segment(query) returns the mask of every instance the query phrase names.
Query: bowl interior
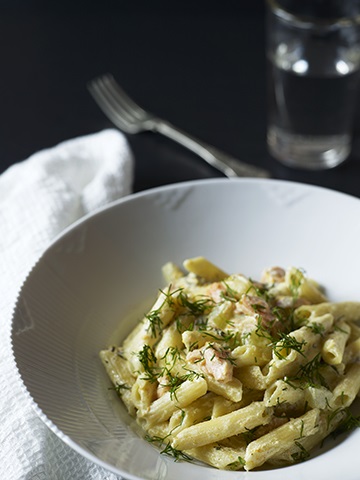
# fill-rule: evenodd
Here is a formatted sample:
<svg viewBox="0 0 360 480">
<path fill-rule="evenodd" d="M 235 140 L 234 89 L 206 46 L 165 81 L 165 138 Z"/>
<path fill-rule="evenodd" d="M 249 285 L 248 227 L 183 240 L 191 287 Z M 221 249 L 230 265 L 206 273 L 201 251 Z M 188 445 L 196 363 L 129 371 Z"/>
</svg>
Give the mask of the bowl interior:
<svg viewBox="0 0 360 480">
<path fill-rule="evenodd" d="M 23 285 L 13 318 L 12 339 L 15 359 L 23 381 L 40 415 L 53 431 L 76 450 L 107 468 L 128 478 L 179 480 L 187 476 L 189 480 L 203 476 L 216 480 L 231 478 L 248 478 L 248 474 L 218 471 L 204 466 L 179 463 L 160 455 L 154 447 L 146 443 L 109 384 L 98 356 L 99 351 L 110 344 L 120 342 L 147 310 L 163 283 L 160 267 L 169 260 L 181 264 L 185 258 L 203 255 L 228 272 L 240 272 L 257 279 L 264 267 L 273 265 L 301 267 L 313 278 L 325 286 L 329 298 L 334 301 L 359 299 L 358 274 L 360 270 L 360 257 L 357 253 L 360 227 L 360 200 L 321 188 L 274 180 L 215 179 L 190 182 L 155 189 L 128 197 L 80 221 L 56 240 L 40 259 Z M 265 472 L 251 472 L 251 479 L 280 480 L 298 472 L 312 476 L 316 472 L 318 480 L 336 478 L 348 468 L 345 461 L 359 441 L 359 435 L 355 433 L 342 441 L 330 452 L 326 451 L 301 465 Z M 334 455 L 342 455 L 341 463 L 334 460 Z M 353 478 L 349 469 L 347 480 Z"/>
</svg>

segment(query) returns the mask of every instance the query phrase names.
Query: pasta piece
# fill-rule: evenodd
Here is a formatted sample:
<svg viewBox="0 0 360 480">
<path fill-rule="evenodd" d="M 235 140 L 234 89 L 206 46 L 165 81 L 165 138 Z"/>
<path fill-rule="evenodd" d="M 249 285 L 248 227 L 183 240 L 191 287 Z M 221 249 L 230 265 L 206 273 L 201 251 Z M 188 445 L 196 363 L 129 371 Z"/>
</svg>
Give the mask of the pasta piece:
<svg viewBox="0 0 360 480">
<path fill-rule="evenodd" d="M 172 262 L 167 262 L 162 268 L 162 273 L 166 284 L 172 284 L 184 277 L 184 273 L 177 265 Z"/>
<path fill-rule="evenodd" d="M 296 311 L 296 317 L 300 318 L 315 318 L 321 316 L 325 314 L 331 314 L 336 321 L 342 318 L 346 318 L 350 322 L 356 321 L 360 320 L 360 302 L 343 302 L 331 303 L 326 301 L 318 304 L 300 306 Z"/>
<path fill-rule="evenodd" d="M 359 362 L 360 360 L 360 336 L 358 339 L 354 340 L 345 347 L 344 354 L 344 361 L 346 364 L 350 363 Z"/>
<path fill-rule="evenodd" d="M 212 418 L 216 418 L 222 416 L 240 408 L 242 407 L 241 403 L 243 402 L 234 402 L 225 398 L 221 396 L 216 396 L 213 407 L 212 412 Z"/>
<path fill-rule="evenodd" d="M 154 382 L 149 382 L 146 378 L 138 377 L 135 382 L 131 389 L 131 399 L 133 403 L 138 411 L 140 415 L 144 412 L 148 411 L 150 406 L 156 397 L 157 386 Z"/>
<path fill-rule="evenodd" d="M 271 360 L 272 352 L 271 348 L 264 348 L 258 345 L 253 345 L 249 344 L 247 345 L 242 345 L 235 348 L 232 352 L 231 357 L 237 367 L 241 367 L 253 365 L 263 366 Z"/>
<path fill-rule="evenodd" d="M 332 401 L 333 393 L 327 388 L 323 386 L 319 386 L 315 387 L 309 386 L 304 392 L 304 398 L 307 405 L 311 408 L 319 408 L 323 410 L 328 409 Z"/>
<path fill-rule="evenodd" d="M 193 402 L 188 406 L 181 409 L 176 410 L 171 417 L 169 424 L 172 434 L 175 434 L 184 429 L 192 425 L 211 418 L 217 396 L 212 393 L 207 393 L 205 396 L 201 397 Z"/>
<path fill-rule="evenodd" d="M 305 399 L 304 391 L 302 389 L 293 387 L 284 381 L 282 380 L 277 380 L 276 382 L 265 390 L 264 397 L 264 402 L 266 406 L 271 407 L 279 406 L 285 404 L 298 407 L 300 405 L 304 409 Z"/>
<path fill-rule="evenodd" d="M 183 348 L 183 344 L 182 337 L 180 333 L 177 328 L 176 323 L 172 323 L 164 330 L 161 338 L 155 347 L 155 354 L 158 360 L 163 362 L 163 363 L 171 361 L 171 355 L 172 357 L 176 356 L 178 358 L 172 358 L 173 362 L 174 361 L 181 358 L 180 353 Z"/>
<path fill-rule="evenodd" d="M 350 335 L 351 330 L 349 325 L 344 321 L 339 321 L 336 325 L 336 329 L 328 335 L 323 345 L 322 350 L 322 357 L 328 364 L 333 365 L 338 365 L 342 362 L 346 343 Z"/>
<path fill-rule="evenodd" d="M 267 376 L 267 383 L 268 385 L 279 379 L 295 375 L 299 370 L 301 366 L 313 360 L 319 352 L 322 341 L 322 337 L 317 332 L 310 328 L 304 326 L 290 333 L 284 341 L 279 341 L 275 346 L 273 353 L 273 359 L 269 365 Z M 332 321 L 331 315 L 324 316 L 322 318 L 325 331 L 330 328 Z"/>
<path fill-rule="evenodd" d="M 339 407 L 344 408 L 349 407 L 354 400 L 358 393 L 360 389 L 360 364 L 352 364 L 349 368 L 344 377 L 334 389 L 333 392 L 333 397 L 330 403 L 330 407 L 334 409 L 339 408 Z"/>
<path fill-rule="evenodd" d="M 219 444 L 220 443 L 212 443 L 207 445 L 186 450 L 185 453 L 195 458 L 219 469 L 230 470 L 238 470 L 243 468 L 245 462 L 244 459 L 246 448 L 246 444 L 240 447 L 231 447 Z"/>
<path fill-rule="evenodd" d="M 286 271 L 285 276 L 285 283 L 288 287 L 289 291 L 298 298 L 304 298 L 309 302 L 313 304 L 317 304 L 323 302 L 327 300 L 324 294 L 320 290 L 318 284 L 311 279 L 307 278 L 302 271 L 296 268 L 292 267 Z"/>
<path fill-rule="evenodd" d="M 177 306 L 177 299 L 179 292 L 171 292 L 169 287 L 166 291 L 161 291 L 157 299 L 141 324 L 128 336 L 123 345 L 124 350 L 128 352 L 134 352 L 141 350 L 144 344 L 152 346 L 157 342 L 163 330 L 175 317 Z"/>
<path fill-rule="evenodd" d="M 201 446 L 221 440 L 251 429 L 259 425 L 263 425 L 269 422 L 271 417 L 271 409 L 267 409 L 262 402 L 254 402 L 248 406 L 225 415 L 189 427 L 181 431 L 173 440 L 172 445 L 176 448 L 182 450 L 186 450 Z"/>
<path fill-rule="evenodd" d="M 208 325 L 212 326 L 219 329 L 226 329 L 227 326 L 234 312 L 235 306 L 233 301 L 226 301 L 225 301 L 216 306 L 210 313 L 208 317 Z"/>
<path fill-rule="evenodd" d="M 219 382 L 215 380 L 209 375 L 204 375 L 208 385 L 208 390 L 212 392 L 222 396 L 225 398 L 234 402 L 239 402 L 242 400 L 243 392 L 243 386 L 241 381 L 234 377 L 230 382 L 224 383 Z"/>
<path fill-rule="evenodd" d="M 235 373 L 236 377 L 240 379 L 244 386 L 250 389 L 255 390 L 264 390 L 267 386 L 267 377 L 263 373 L 261 369 L 257 364 L 248 366 L 236 369 Z"/>
<path fill-rule="evenodd" d="M 121 356 L 115 346 L 100 352 L 100 358 L 105 368 L 108 375 L 114 386 L 116 391 L 120 394 L 121 392 L 121 397 L 130 414 L 134 416 L 136 409 L 131 397 L 131 387 L 134 385 L 135 379 L 131 373 L 128 362 Z"/>
<path fill-rule="evenodd" d="M 177 409 L 185 407 L 203 395 L 207 392 L 207 384 L 205 380 L 201 378 L 199 378 L 192 380 L 187 380 L 177 388 L 176 395 L 169 392 L 165 393 L 164 395 L 153 402 L 147 411 L 138 417 L 145 420 L 147 426 L 151 426 L 169 419 L 171 416 Z"/>
<path fill-rule="evenodd" d="M 262 465 L 273 457 L 282 453 L 292 447 L 295 441 L 307 436 L 314 435 L 319 429 L 319 423 L 318 425 L 320 409 L 313 409 L 300 417 L 291 420 L 285 424 L 273 430 L 269 433 L 255 440 L 248 445 L 245 456 L 245 470 L 251 470 Z"/>
<path fill-rule="evenodd" d="M 171 437 L 171 428 L 168 421 L 165 421 L 154 425 L 148 426 L 147 431 L 147 438 L 149 441 L 153 439 L 159 440 L 172 438 Z"/>
<path fill-rule="evenodd" d="M 289 448 L 276 454 L 267 460 L 268 465 L 279 467 L 288 465 L 292 463 L 305 460 L 310 457 L 310 451 L 318 445 L 339 426 L 344 419 L 345 415 L 344 410 L 330 414 L 321 412 L 317 421 L 317 429 L 313 434 L 306 436 L 302 436 L 294 441 Z"/>
<path fill-rule="evenodd" d="M 200 256 L 200 257 L 191 258 L 184 261 L 183 264 L 186 270 L 193 273 L 198 276 L 210 282 L 215 282 L 226 278 L 229 276 L 226 273 L 205 258 Z"/>
</svg>

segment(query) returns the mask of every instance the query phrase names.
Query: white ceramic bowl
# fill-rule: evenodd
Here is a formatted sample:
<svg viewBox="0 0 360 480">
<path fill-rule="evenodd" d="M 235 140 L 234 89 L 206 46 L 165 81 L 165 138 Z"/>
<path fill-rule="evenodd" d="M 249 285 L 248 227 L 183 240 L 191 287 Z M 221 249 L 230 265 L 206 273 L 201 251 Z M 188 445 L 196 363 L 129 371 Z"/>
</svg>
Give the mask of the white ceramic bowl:
<svg viewBox="0 0 360 480">
<path fill-rule="evenodd" d="M 298 479 L 337 480 L 341 477 L 347 480 L 358 480 L 356 456 L 360 443 L 360 432 L 356 431 L 333 446 L 301 464 L 277 470 L 247 473 L 218 471 L 209 467 L 174 461 L 162 455 L 142 438 L 113 391 L 108 390 L 109 383 L 97 354 L 115 338 L 120 341 L 149 307 L 159 288 L 163 286 L 161 267 L 169 259 L 180 264 L 185 258 L 203 255 L 228 272 L 241 272 L 257 279 L 263 268 L 274 265 L 303 267 L 309 275 L 324 285 L 331 300 L 359 300 L 360 255 L 358 251 L 360 235 L 360 200 L 325 189 L 283 181 L 246 179 L 214 179 L 182 183 L 150 190 L 130 196 L 78 222 L 53 243 L 33 269 L 22 288 L 14 315 L 12 333 L 13 351 L 21 377 L 39 415 L 56 434 L 78 452 L 110 470 L 131 479 L 192 480 L 203 478 L 215 480 L 279 480 Z"/>
</svg>

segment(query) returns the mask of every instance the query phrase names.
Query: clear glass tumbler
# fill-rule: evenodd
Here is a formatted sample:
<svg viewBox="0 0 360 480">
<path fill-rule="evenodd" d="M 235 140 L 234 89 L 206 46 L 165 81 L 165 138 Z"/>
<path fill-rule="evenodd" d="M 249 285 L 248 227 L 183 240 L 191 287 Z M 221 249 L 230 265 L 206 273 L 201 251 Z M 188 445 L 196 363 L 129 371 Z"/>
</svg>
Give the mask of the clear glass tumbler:
<svg viewBox="0 0 360 480">
<path fill-rule="evenodd" d="M 270 153 L 282 163 L 297 168 L 319 170 L 335 167 L 347 158 L 351 150 L 352 132 L 360 75 L 360 19 L 357 9 L 358 2 L 343 0 L 305 0 L 285 1 L 267 0 L 267 43 L 266 47 L 268 67 L 268 125 L 267 140 Z"/>
</svg>

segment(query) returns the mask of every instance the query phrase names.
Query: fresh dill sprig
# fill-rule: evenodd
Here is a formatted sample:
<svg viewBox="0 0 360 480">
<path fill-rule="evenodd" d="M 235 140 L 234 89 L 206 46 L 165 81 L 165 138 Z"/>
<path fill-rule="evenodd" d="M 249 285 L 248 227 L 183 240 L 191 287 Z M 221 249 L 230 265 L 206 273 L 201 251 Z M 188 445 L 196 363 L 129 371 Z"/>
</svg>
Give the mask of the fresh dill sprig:
<svg viewBox="0 0 360 480">
<path fill-rule="evenodd" d="M 325 329 L 324 325 L 319 323 L 313 322 L 306 325 L 306 327 L 310 329 L 313 333 L 318 334 L 321 336 L 323 336 Z"/>
<path fill-rule="evenodd" d="M 173 457 L 175 461 L 185 460 L 188 461 L 192 461 L 191 457 L 180 450 L 176 449 L 175 448 L 171 446 L 170 442 L 167 442 L 165 446 L 159 453 L 164 454 Z M 166 438 L 170 437 L 168 435 L 164 437 L 154 436 L 145 435 L 145 440 L 151 443 L 157 444 L 161 449 L 165 443 Z"/>
<path fill-rule="evenodd" d="M 180 305 L 188 310 L 190 314 L 195 316 L 202 315 L 210 310 L 214 305 L 213 300 L 209 297 L 204 297 L 197 300 L 190 300 L 187 294 L 182 290 L 180 290 L 178 298 Z"/>
<path fill-rule="evenodd" d="M 169 346 L 162 357 L 160 358 L 165 361 L 165 363 L 168 369 L 171 370 L 181 358 L 181 354 L 180 350 L 176 347 L 172 346 Z"/>
<path fill-rule="evenodd" d="M 310 454 L 300 442 L 296 441 L 295 440 L 295 445 L 297 446 L 299 450 L 291 455 L 294 461 L 299 462 L 303 461 L 309 458 L 310 456 Z"/>
<path fill-rule="evenodd" d="M 301 420 L 300 433 L 298 438 L 294 440 L 301 440 L 299 439 L 304 438 L 304 422 L 305 421 Z"/>
<path fill-rule="evenodd" d="M 178 374 L 174 374 L 169 370 L 165 368 L 161 373 L 158 378 L 163 379 L 160 384 L 161 386 L 169 389 L 170 397 L 172 399 L 177 399 L 176 393 L 179 387 L 186 381 L 192 381 L 198 378 L 203 378 L 202 374 L 188 369 L 184 367 L 184 368 L 188 372 L 182 375 Z"/>
<path fill-rule="evenodd" d="M 235 471 L 236 470 L 238 470 L 244 467 L 246 463 L 244 459 L 240 456 L 238 456 L 237 460 L 228 464 L 226 467 L 227 469 Z"/>
<path fill-rule="evenodd" d="M 108 390 L 115 390 L 118 395 L 120 395 L 123 390 L 130 390 L 130 388 L 127 384 L 123 383 L 124 384 L 117 383 L 113 386 L 108 388 L 110 389 Z"/>
<path fill-rule="evenodd" d="M 260 427 L 255 427 L 251 429 L 247 428 L 246 427 L 245 431 L 240 434 L 241 437 L 243 438 L 247 445 L 253 441 L 256 437 L 255 431 Z"/>
<path fill-rule="evenodd" d="M 242 343 L 239 332 L 235 331 L 225 331 L 221 330 L 217 331 L 209 331 L 204 330 L 201 335 L 204 337 L 209 337 L 216 341 L 224 343 L 224 349 L 228 349 L 232 350 L 236 347 L 243 344 Z"/>
<path fill-rule="evenodd" d="M 155 338 L 162 332 L 163 327 L 163 323 L 161 317 L 161 312 L 164 306 L 167 305 L 170 307 L 175 308 L 175 303 L 174 298 L 175 294 L 179 293 L 180 294 L 182 290 L 181 288 L 173 291 L 171 291 L 171 286 L 170 284 L 166 293 L 164 290 L 160 290 L 160 293 L 164 295 L 164 300 L 162 304 L 156 309 L 151 311 L 144 317 L 149 321 L 149 325 L 148 329 L 151 333 L 151 336 Z"/>
<path fill-rule="evenodd" d="M 352 413 L 348 407 L 344 408 L 340 407 L 329 415 L 328 422 L 328 426 L 330 426 L 332 419 L 336 417 L 337 414 L 341 414 L 345 417 L 342 420 L 339 425 L 333 433 L 334 438 L 335 437 L 343 433 L 348 432 L 360 427 L 360 415 L 356 416 Z"/>
<path fill-rule="evenodd" d="M 285 359 L 289 354 L 291 350 L 293 350 L 299 353 L 305 357 L 303 352 L 303 348 L 306 343 L 305 341 L 299 341 L 294 337 L 288 334 L 284 333 L 279 333 L 280 339 L 273 342 L 269 344 L 273 349 L 273 351 L 277 358 L 281 359 Z M 283 351 L 285 351 L 285 356 L 283 352 Z"/>
<path fill-rule="evenodd" d="M 266 285 L 255 281 L 250 278 L 249 279 L 250 285 L 245 293 L 246 295 L 250 293 L 253 290 L 256 295 L 256 296 L 260 297 L 268 302 L 271 297 L 269 293 L 268 288 Z"/>
<path fill-rule="evenodd" d="M 138 358 L 140 362 L 143 367 L 145 376 L 142 378 L 149 381 L 152 383 L 156 381 L 159 377 L 159 373 L 156 368 L 157 359 L 151 347 L 145 344 L 141 350 L 137 354 Z"/>
<path fill-rule="evenodd" d="M 289 330 L 289 327 L 292 327 L 291 317 L 292 313 L 292 311 L 288 311 L 284 308 L 277 305 L 275 305 L 275 306 L 271 308 L 271 312 L 275 317 L 283 326 L 288 328 Z"/>
<path fill-rule="evenodd" d="M 208 330 L 208 317 L 204 315 L 199 315 L 195 320 L 194 325 L 194 329 L 197 329 L 202 332 Z"/>
<path fill-rule="evenodd" d="M 224 300 L 226 300 L 234 303 L 238 301 L 240 296 L 240 294 L 232 288 L 224 281 L 222 282 L 224 285 L 226 290 L 220 294 L 221 298 Z"/>
<path fill-rule="evenodd" d="M 176 462 L 181 460 L 192 461 L 191 457 L 180 450 L 175 448 L 171 446 L 171 445 L 169 441 L 160 453 L 163 454 L 173 457 L 175 461 Z"/>
<path fill-rule="evenodd" d="M 261 317 L 260 316 L 257 320 L 257 325 L 255 331 L 255 333 L 258 337 L 267 339 L 271 343 L 275 343 L 275 339 L 271 334 L 268 329 L 263 326 Z"/>
<path fill-rule="evenodd" d="M 156 338 L 158 334 L 160 334 L 162 330 L 163 324 L 160 315 L 161 308 L 154 310 L 145 315 L 149 322 L 149 325 L 148 330 L 150 330 L 151 334 L 152 337 Z"/>
<path fill-rule="evenodd" d="M 321 373 L 321 369 L 323 365 L 320 351 L 314 358 L 305 364 L 300 366 L 298 372 L 292 377 L 285 377 L 284 381 L 294 388 L 300 388 L 304 389 L 309 387 L 318 388 L 322 386 L 328 389 L 328 386 L 324 377 Z M 294 385 L 293 381 L 294 382 L 299 382 L 299 385 Z"/>
</svg>

